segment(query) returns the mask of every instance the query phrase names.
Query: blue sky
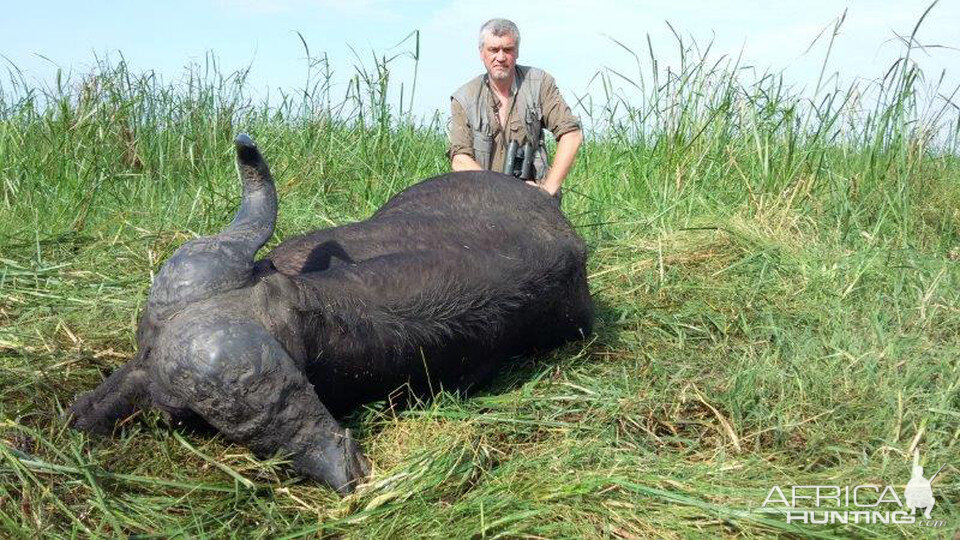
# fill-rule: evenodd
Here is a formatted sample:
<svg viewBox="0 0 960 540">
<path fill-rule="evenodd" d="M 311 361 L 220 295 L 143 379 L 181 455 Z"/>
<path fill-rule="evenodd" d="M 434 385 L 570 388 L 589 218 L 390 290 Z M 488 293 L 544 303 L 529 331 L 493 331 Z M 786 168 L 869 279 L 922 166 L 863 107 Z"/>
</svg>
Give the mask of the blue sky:
<svg viewBox="0 0 960 540">
<path fill-rule="evenodd" d="M 714 40 L 714 54 L 743 55 L 745 63 L 763 70 L 780 71 L 796 86 L 814 87 L 827 42 L 821 40 L 810 53 L 803 54 L 820 31 L 847 8 L 848 15 L 831 57 L 828 71 L 839 71 L 847 78 L 877 79 L 902 51 L 893 32 L 908 33 L 930 1 L 861 1 L 841 2 L 814 0 L 799 2 L 712 1 L 664 2 L 554 0 L 527 2 L 474 1 L 284 0 L 172 0 L 165 2 L 6 2 L 0 22 L 0 53 L 34 80 L 52 82 L 57 67 L 78 75 L 90 69 L 96 55 L 123 56 L 135 70 L 154 70 L 173 81 L 189 62 L 202 61 L 211 50 L 227 72 L 252 64 L 250 82 L 256 89 L 300 88 L 307 70 L 298 31 L 304 36 L 313 54 L 329 53 L 341 93 L 356 61 L 350 45 L 369 63 L 371 49 L 385 55 L 410 50 L 410 45 L 389 49 L 415 29 L 421 31 L 421 56 L 414 112 L 421 116 L 448 106 L 448 94 L 482 69 L 476 50 L 478 26 L 489 17 L 502 16 L 516 20 L 522 32 L 520 63 L 540 66 L 554 74 L 568 99 L 600 90 L 592 76 L 606 66 L 631 75 L 637 71 L 635 60 L 612 41 L 611 37 L 641 53 L 641 68 L 647 70 L 646 37 L 649 33 L 662 65 L 677 62 L 675 43 L 665 20 L 683 35 L 705 43 Z M 960 0 L 940 1 L 919 32 L 920 42 L 960 47 Z M 946 69 L 950 85 L 960 84 L 960 51 L 943 48 L 916 55 L 931 79 Z M 410 85 L 414 63 L 401 58 L 392 63 L 394 76 Z"/>
</svg>

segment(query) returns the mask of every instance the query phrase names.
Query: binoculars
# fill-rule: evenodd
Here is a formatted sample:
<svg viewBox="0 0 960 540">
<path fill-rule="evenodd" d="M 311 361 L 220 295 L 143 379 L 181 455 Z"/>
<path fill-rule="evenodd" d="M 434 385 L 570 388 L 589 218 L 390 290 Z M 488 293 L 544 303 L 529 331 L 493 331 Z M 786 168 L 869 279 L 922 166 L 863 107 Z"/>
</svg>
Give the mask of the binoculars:
<svg viewBox="0 0 960 540">
<path fill-rule="evenodd" d="M 522 180 L 534 180 L 534 171 L 533 160 L 535 151 L 533 145 L 529 142 L 520 147 L 518 141 L 514 140 L 509 143 L 504 159 L 502 171 L 504 173 L 518 178 Z"/>
</svg>

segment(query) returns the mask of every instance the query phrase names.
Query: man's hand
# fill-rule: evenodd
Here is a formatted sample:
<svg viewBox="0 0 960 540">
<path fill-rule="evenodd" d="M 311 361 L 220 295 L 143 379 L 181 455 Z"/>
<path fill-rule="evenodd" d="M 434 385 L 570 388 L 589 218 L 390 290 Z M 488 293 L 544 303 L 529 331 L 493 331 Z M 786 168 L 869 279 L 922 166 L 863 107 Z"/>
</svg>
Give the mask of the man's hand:
<svg viewBox="0 0 960 540">
<path fill-rule="evenodd" d="M 551 196 L 554 196 L 556 193 L 556 191 L 550 191 L 547 186 L 538 183 L 530 180 L 526 180 L 525 183 L 534 187 L 536 187 L 542 189 Z"/>
</svg>

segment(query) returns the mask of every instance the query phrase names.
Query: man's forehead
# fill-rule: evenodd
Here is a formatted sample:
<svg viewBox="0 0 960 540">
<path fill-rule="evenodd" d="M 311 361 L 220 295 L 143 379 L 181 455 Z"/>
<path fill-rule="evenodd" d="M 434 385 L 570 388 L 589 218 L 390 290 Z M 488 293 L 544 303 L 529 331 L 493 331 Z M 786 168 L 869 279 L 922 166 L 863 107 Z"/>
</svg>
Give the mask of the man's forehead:
<svg viewBox="0 0 960 540">
<path fill-rule="evenodd" d="M 500 47 L 505 48 L 516 47 L 516 40 L 512 35 L 508 34 L 497 36 L 493 35 L 489 32 L 484 32 L 483 47 Z"/>
</svg>

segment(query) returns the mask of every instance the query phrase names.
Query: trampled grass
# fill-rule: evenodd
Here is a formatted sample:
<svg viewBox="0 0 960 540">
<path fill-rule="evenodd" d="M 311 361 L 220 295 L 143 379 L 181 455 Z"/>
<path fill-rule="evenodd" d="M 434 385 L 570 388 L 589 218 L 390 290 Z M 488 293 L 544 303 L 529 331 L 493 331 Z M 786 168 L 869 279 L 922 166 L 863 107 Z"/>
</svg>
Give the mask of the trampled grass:
<svg viewBox="0 0 960 540">
<path fill-rule="evenodd" d="M 926 83 L 907 56 L 875 88 L 870 106 L 855 87 L 820 89 L 812 100 L 790 92 L 774 75 L 745 82 L 734 65 L 687 59 L 678 73 L 607 74 L 609 89 L 626 80 L 638 96 L 588 110 L 588 120 L 605 128 L 589 138 L 567 183 L 563 207 L 591 246 L 590 282 L 599 310 L 595 336 L 545 356 L 519 359 L 479 394 L 468 398 L 446 394 L 408 410 L 393 412 L 376 403 L 347 419 L 376 466 L 371 482 L 346 499 L 296 478 L 279 458 L 264 462 L 219 437 L 170 430 L 154 415 L 128 419 L 109 440 L 93 440 L 66 428 L 59 415 L 71 401 L 133 355 L 135 324 L 153 273 L 182 241 L 218 230 L 231 219 L 239 197 L 230 141 L 239 130 L 252 133 L 272 165 L 282 201 L 275 242 L 302 231 L 364 218 L 397 191 L 423 178 L 446 172 L 445 143 L 439 124 L 417 124 L 393 115 L 381 85 L 362 86 L 337 110 L 322 90 L 266 107 L 247 100 L 242 73 L 227 77 L 198 70 L 174 85 L 109 64 L 81 82 L 41 91 L 13 75 L 0 94 L 0 531 L 2 537 L 245 537 L 620 538 L 743 536 L 885 537 L 927 535 L 951 538 L 960 526 L 960 173 L 957 105 L 925 108 L 919 97 Z M 774 485 L 894 485 L 901 496 L 917 448 L 928 475 L 945 463 L 933 486 L 941 528 L 888 524 L 793 525 L 760 507 Z"/>
</svg>

